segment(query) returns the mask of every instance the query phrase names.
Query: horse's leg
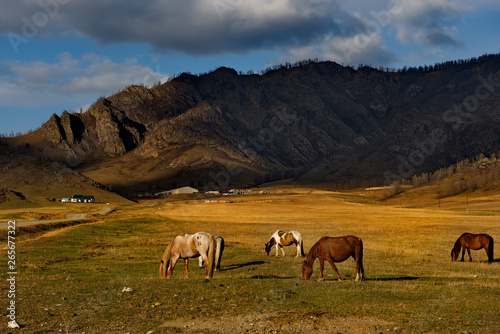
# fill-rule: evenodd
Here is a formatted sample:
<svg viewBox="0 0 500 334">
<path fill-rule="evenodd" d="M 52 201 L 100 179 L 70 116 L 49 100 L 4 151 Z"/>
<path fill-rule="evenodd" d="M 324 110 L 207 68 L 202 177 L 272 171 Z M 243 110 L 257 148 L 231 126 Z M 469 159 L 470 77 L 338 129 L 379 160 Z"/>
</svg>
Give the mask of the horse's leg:
<svg viewBox="0 0 500 334">
<path fill-rule="evenodd" d="M 170 278 L 175 266 L 178 259 L 178 257 L 172 257 L 170 261 L 170 265 L 167 269 L 166 278 Z"/>
<path fill-rule="evenodd" d="M 203 268 L 204 264 L 203 258 L 200 256 L 198 258 L 199 268 Z"/>
<path fill-rule="evenodd" d="M 297 258 L 301 255 L 300 248 L 300 243 L 297 243 L 296 246 L 297 250 L 297 254 L 296 254 L 295 258 Z"/>
<path fill-rule="evenodd" d="M 277 242 L 275 246 L 276 254 L 275 252 L 275 257 L 278 257 L 279 255 L 279 245 Z"/>
<path fill-rule="evenodd" d="M 319 260 L 320 264 L 320 274 L 319 281 L 323 281 L 324 279 L 323 275 L 324 267 L 324 260 L 321 259 Z"/>
<path fill-rule="evenodd" d="M 188 278 L 188 259 L 184 259 L 184 264 L 185 274 L 185 278 Z"/>
<path fill-rule="evenodd" d="M 282 252 L 282 256 L 285 257 L 284 247 L 281 245 L 280 244 L 280 248 Z"/>
<path fill-rule="evenodd" d="M 209 278 L 209 271 L 210 265 L 208 259 L 208 257 L 206 256 L 201 255 L 200 258 L 202 258 L 203 263 L 205 264 L 206 272 L 206 278 Z"/>
<path fill-rule="evenodd" d="M 465 246 L 462 246 L 462 253 L 461 262 L 465 261 L 464 260 L 465 250 L 466 249 Z"/>
<path fill-rule="evenodd" d="M 357 252 L 357 253 L 353 255 L 356 265 L 356 276 L 355 281 L 362 281 L 364 278 L 364 270 L 362 260 L 362 252 L 360 255 L 360 252 Z"/>
<path fill-rule="evenodd" d="M 330 264 L 336 273 L 338 277 L 338 280 L 341 281 L 342 279 L 334 262 L 332 258 L 328 258 L 327 260 Z"/>
<path fill-rule="evenodd" d="M 361 272 L 362 270 L 362 265 L 359 260 L 360 259 L 355 259 L 356 263 L 356 274 L 355 281 L 361 281 L 363 278 L 363 276 Z"/>
<path fill-rule="evenodd" d="M 471 253 L 469 248 L 465 248 L 467 249 L 467 252 L 469 256 L 470 262 L 472 262 Z"/>
<path fill-rule="evenodd" d="M 490 260 L 489 251 L 489 247 L 491 246 L 486 246 L 488 247 L 484 247 L 484 249 L 488 258 L 488 262 L 492 262 Z"/>
</svg>

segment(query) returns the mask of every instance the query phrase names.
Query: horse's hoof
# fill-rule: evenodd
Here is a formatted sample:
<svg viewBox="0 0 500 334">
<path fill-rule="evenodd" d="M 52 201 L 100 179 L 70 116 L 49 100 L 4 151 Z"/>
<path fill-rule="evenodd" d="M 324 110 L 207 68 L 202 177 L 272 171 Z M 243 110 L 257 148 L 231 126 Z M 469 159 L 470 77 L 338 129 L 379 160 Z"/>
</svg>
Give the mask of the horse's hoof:
<svg viewBox="0 0 500 334">
<path fill-rule="evenodd" d="M 318 278 L 317 282 L 318 281 L 320 282 L 324 281 L 324 278 Z"/>
</svg>

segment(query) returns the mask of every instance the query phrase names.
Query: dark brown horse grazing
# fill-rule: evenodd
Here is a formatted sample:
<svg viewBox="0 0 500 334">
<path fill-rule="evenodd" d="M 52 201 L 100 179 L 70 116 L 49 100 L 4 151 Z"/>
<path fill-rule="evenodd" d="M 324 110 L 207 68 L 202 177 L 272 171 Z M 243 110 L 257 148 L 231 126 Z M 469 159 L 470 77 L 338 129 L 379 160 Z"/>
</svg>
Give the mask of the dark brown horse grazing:
<svg viewBox="0 0 500 334">
<path fill-rule="evenodd" d="M 458 257 L 462 248 L 462 256 L 461 261 L 465 261 L 464 260 L 465 251 L 466 249 L 471 262 L 472 261 L 470 249 L 475 250 L 479 250 L 484 248 L 488 257 L 488 262 L 491 263 L 493 262 L 493 256 L 494 242 L 492 237 L 487 234 L 479 234 L 463 233 L 457 240 L 451 252 L 451 261 L 457 261 Z"/>
<path fill-rule="evenodd" d="M 338 280 L 342 280 L 342 279 L 335 265 L 335 262 L 342 262 L 352 256 L 355 260 L 356 264 L 356 281 L 361 281 L 364 277 L 364 271 L 362 262 L 363 254 L 363 244 L 361 239 L 357 237 L 348 235 L 350 236 L 334 237 L 323 237 L 316 243 L 312 247 L 302 265 L 302 279 L 306 280 L 311 277 L 313 270 L 313 264 L 316 258 L 319 258 L 320 264 L 320 280 L 323 280 L 324 260 L 328 261 L 338 276 Z"/>
</svg>

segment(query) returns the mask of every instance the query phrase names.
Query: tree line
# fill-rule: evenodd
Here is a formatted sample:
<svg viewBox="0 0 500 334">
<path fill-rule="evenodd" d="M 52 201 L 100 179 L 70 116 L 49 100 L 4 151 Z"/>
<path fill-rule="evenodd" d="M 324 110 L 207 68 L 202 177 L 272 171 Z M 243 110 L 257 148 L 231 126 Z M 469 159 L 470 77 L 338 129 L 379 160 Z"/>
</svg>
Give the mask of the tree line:
<svg viewBox="0 0 500 334">
<path fill-rule="evenodd" d="M 399 185 L 410 185 L 414 187 L 421 187 L 429 185 L 434 185 L 437 187 L 438 197 L 445 197 L 454 196 L 462 193 L 471 192 L 478 190 L 487 190 L 498 189 L 500 182 L 500 152 L 494 153 L 487 157 L 482 153 L 473 159 L 466 159 L 458 162 L 448 167 L 441 168 L 432 173 L 424 173 L 414 176 L 410 179 L 403 180 Z"/>
</svg>

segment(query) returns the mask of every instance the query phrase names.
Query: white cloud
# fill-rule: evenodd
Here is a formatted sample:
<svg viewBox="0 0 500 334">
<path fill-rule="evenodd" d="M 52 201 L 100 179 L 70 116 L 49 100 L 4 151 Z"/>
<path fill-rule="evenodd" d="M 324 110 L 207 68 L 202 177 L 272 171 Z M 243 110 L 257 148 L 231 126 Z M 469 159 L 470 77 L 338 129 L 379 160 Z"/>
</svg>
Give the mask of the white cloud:
<svg viewBox="0 0 500 334">
<path fill-rule="evenodd" d="M 76 101 L 80 100 L 84 103 L 88 103 L 90 97 L 93 101 L 99 96 L 103 96 L 115 93 L 132 84 L 144 84 L 148 86 L 161 82 L 165 82 L 169 77 L 159 73 L 159 64 L 155 70 L 138 64 L 134 58 L 122 64 L 116 63 L 107 58 L 93 54 L 87 54 L 78 59 L 73 58 L 69 53 L 58 54 L 58 60 L 54 63 L 49 63 L 38 61 L 23 63 L 19 61 L 9 61 L 2 66 L 0 84 L 0 99 L 4 105 L 21 106 L 31 106 L 38 104 L 49 105 L 55 101 Z"/>
<path fill-rule="evenodd" d="M 380 35 L 373 34 L 360 33 L 351 37 L 346 37 L 328 36 L 318 43 L 313 45 L 309 45 L 305 47 L 288 50 L 286 56 L 282 61 L 292 62 L 310 58 L 315 58 L 334 61 L 340 64 L 349 65 L 367 64 L 377 66 L 391 64 L 396 58 L 395 53 L 390 51 L 384 44 Z"/>
</svg>

